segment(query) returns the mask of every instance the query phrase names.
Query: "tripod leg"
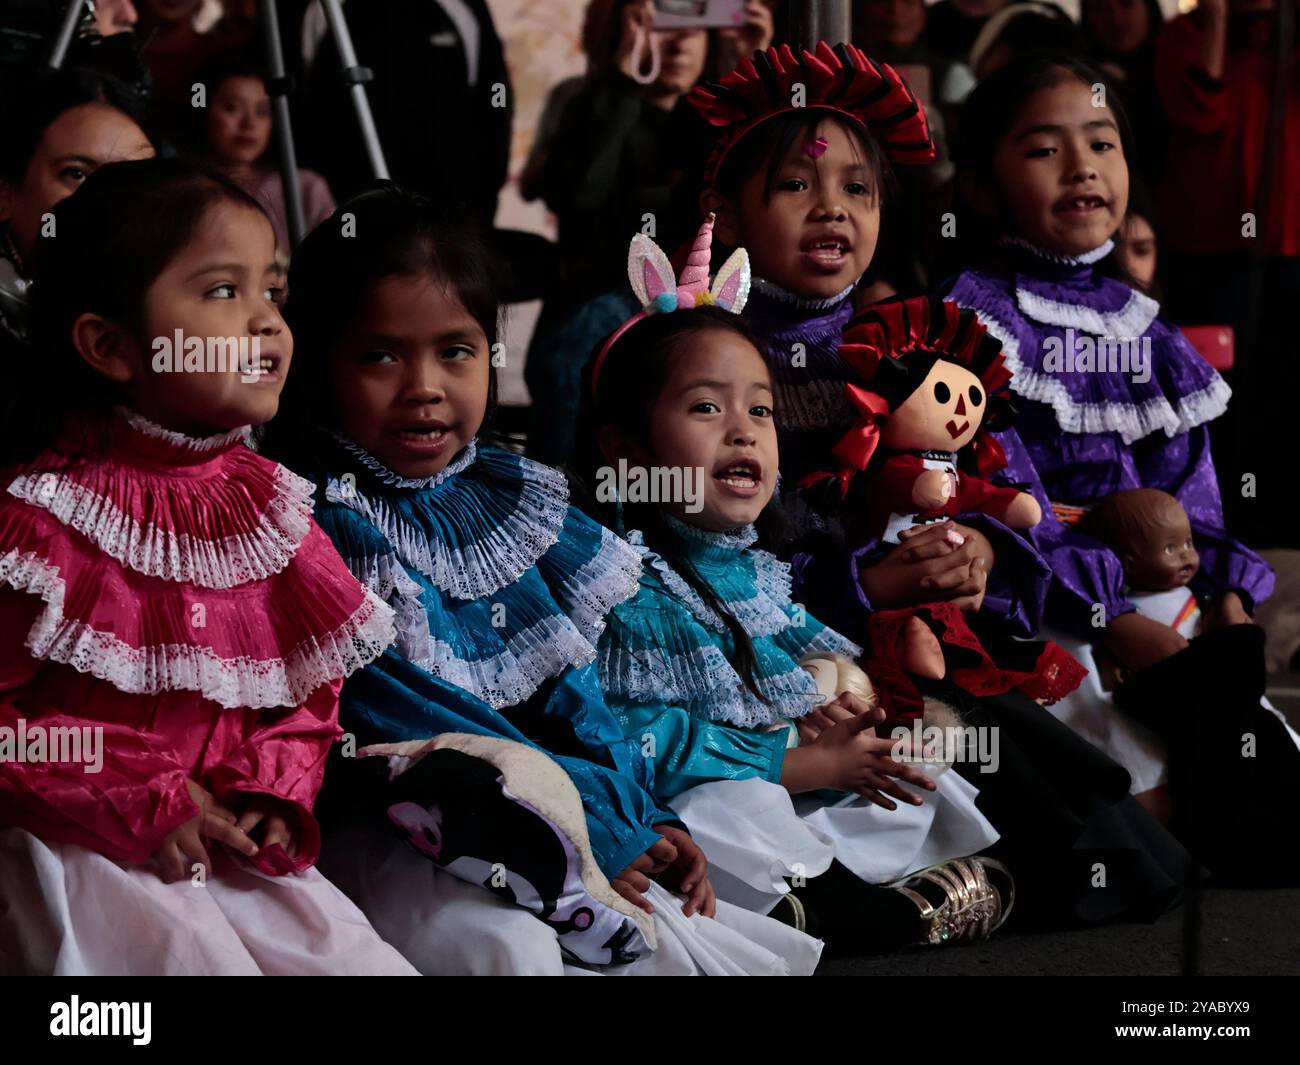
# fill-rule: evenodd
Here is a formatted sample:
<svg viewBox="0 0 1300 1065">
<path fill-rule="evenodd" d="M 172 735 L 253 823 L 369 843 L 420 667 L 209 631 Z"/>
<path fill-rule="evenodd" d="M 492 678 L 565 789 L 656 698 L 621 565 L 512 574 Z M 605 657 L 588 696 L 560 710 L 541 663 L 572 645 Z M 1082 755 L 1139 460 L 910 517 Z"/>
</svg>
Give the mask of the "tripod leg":
<svg viewBox="0 0 1300 1065">
<path fill-rule="evenodd" d="M 85 4 L 84 0 L 71 0 L 64 13 L 54 45 L 48 60 L 49 68 L 56 70 L 61 68 L 69 48 L 78 23 L 81 18 Z"/>
<path fill-rule="evenodd" d="M 272 97 L 278 152 L 291 243 L 294 248 L 302 241 L 305 228 L 299 174 L 291 125 L 288 97 L 289 86 L 286 77 L 279 28 L 276 0 L 265 0 L 261 7 L 260 17 L 268 78 L 268 90 Z"/>
<path fill-rule="evenodd" d="M 385 180 L 390 177 L 369 103 L 364 90 L 364 82 L 370 79 L 370 71 L 359 66 L 349 31 L 338 0 L 320 0 L 341 60 L 344 82 L 348 85 L 372 172 L 376 179 Z"/>
</svg>

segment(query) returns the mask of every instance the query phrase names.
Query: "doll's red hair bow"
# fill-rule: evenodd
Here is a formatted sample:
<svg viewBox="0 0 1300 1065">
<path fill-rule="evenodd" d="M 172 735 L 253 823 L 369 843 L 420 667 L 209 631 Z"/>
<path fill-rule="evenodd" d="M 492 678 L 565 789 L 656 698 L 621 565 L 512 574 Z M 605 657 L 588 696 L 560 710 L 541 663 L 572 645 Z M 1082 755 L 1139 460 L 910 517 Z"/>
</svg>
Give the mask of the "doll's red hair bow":
<svg viewBox="0 0 1300 1065">
<path fill-rule="evenodd" d="M 890 411 L 889 404 L 882 396 L 857 385 L 847 384 L 845 390 L 847 398 L 857 413 L 857 421 L 832 449 L 832 455 L 841 463 L 837 473 L 821 472 L 810 475 L 801 482 L 801 486 L 809 486 L 831 480 L 838 481 L 842 498 L 847 495 L 849 484 L 853 475 L 866 469 L 880 441 L 880 423 L 888 418 Z"/>
</svg>

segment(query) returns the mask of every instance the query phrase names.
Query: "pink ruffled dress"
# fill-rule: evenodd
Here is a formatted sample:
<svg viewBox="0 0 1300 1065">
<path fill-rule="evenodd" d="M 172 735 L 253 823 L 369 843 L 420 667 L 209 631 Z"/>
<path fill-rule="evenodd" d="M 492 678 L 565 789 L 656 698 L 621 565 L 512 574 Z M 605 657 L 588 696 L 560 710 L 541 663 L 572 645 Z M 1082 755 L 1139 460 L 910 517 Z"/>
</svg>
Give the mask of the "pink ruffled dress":
<svg viewBox="0 0 1300 1065">
<path fill-rule="evenodd" d="M 352 904 L 314 869 L 321 836 L 312 812 L 330 745 L 338 738 L 338 695 L 344 678 L 381 654 L 394 637 L 391 610 L 354 580 L 312 517 L 311 484 L 249 449 L 247 429 L 205 439 L 187 438 L 121 410 L 106 450 L 80 459 L 48 452 L 0 478 L 7 489 L 0 501 L 0 847 L 0 969 L 54 973 L 408 973 L 413 970 L 378 936 Z M 216 867 L 208 877 L 166 885 L 146 863 L 169 833 L 199 813 L 186 788 L 189 777 L 234 809 L 251 793 L 281 799 L 303 842 L 296 858 L 275 845 L 248 861 L 209 843 Z"/>
</svg>

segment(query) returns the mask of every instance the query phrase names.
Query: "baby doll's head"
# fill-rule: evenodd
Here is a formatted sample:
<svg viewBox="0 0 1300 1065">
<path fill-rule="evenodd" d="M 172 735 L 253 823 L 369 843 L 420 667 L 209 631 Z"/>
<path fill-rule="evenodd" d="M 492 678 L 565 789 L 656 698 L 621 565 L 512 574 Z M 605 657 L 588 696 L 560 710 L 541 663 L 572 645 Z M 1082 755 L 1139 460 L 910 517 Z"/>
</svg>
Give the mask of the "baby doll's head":
<svg viewBox="0 0 1300 1065">
<path fill-rule="evenodd" d="M 424 197 L 387 185 L 352 198 L 308 235 L 295 253 L 290 274 L 289 316 L 298 334 L 304 364 L 285 396 L 284 410 L 268 433 L 266 446 L 291 465 L 311 465 L 315 428 L 341 432 L 403 478 L 436 476 L 485 427 L 495 406 L 496 376 L 493 361 L 498 333 L 499 302 L 486 253 L 475 236 Z"/>
<path fill-rule="evenodd" d="M 1126 215 L 1129 190 L 1128 158 L 1132 153 L 1131 134 L 1119 97 L 1101 72 L 1074 58 L 1034 57 L 1009 64 L 980 83 L 966 101 L 953 150 L 958 172 L 959 209 L 959 224 L 972 224 L 1000 236 L 1017 237 L 1057 255 L 1078 256 L 1094 251 L 1115 235 Z"/>
<path fill-rule="evenodd" d="M 1103 542 L 1120 558 L 1128 585 L 1138 591 L 1163 591 L 1186 586 L 1199 569 L 1200 563 L 1187 514 L 1175 498 L 1158 490 L 1141 488 L 1116 492 L 1089 510 L 1077 527 L 1079 531 Z"/>
<path fill-rule="evenodd" d="M 723 242 L 748 249 L 756 275 L 806 299 L 830 299 L 857 283 L 871 262 L 880 233 L 882 210 L 892 183 L 891 166 L 930 162 L 934 153 L 923 111 L 898 74 L 852 46 L 821 43 L 812 53 L 797 54 L 787 45 L 754 55 L 719 83 L 695 89 L 690 101 L 721 133 L 706 172 L 701 201 L 703 212 L 717 212 L 717 233 Z"/>
<path fill-rule="evenodd" d="M 280 283 L 272 226 L 258 203 L 224 178 L 172 160 L 153 159 L 104 165 L 55 208 L 50 237 L 41 237 L 36 253 L 32 311 L 34 358 L 21 372 L 32 378 L 10 392 L 11 416 L 4 418 L 5 456 L 33 452 L 33 441 L 50 443 L 70 424 L 89 435 L 106 427 L 110 408 L 121 403 L 168 429 L 199 436 L 266 421 L 275 414 L 294 345 L 279 311 Z"/>
<path fill-rule="evenodd" d="M 877 697 L 873 684 L 865 671 L 850 659 L 842 655 L 830 653 L 818 653 L 802 660 L 799 665 L 812 675 L 817 686 L 823 697 L 823 704 L 831 701 L 844 692 L 848 692 L 859 697 L 872 706 L 876 705 Z"/>
</svg>

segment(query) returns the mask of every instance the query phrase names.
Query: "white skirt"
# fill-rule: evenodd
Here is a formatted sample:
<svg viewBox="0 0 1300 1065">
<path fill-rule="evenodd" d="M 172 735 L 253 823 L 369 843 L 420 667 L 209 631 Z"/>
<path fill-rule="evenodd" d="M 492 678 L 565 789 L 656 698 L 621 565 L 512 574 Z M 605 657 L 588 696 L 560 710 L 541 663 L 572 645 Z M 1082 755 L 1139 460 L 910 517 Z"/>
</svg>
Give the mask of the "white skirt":
<svg viewBox="0 0 1300 1065">
<path fill-rule="evenodd" d="M 690 788 L 670 802 L 709 858 L 712 878 L 719 895 L 736 906 L 767 914 L 790 889 L 787 879 L 810 878 L 825 872 L 835 858 L 866 883 L 882 884 L 943 861 L 976 853 L 996 842 L 1000 835 L 974 805 L 979 791 L 959 775 L 935 766 L 922 767 L 937 783 L 937 791 L 924 794 L 920 807 L 899 803 L 892 812 L 852 794 L 830 804 L 812 795 L 793 799 L 785 787 L 762 780 L 718 781 Z"/>
<path fill-rule="evenodd" d="M 653 907 L 658 949 L 629 965 L 585 969 L 565 962 L 556 933 L 530 912 L 501 900 L 482 887 L 461 880 L 444 871 L 373 821 L 355 820 L 327 835 L 320 866 L 364 911 L 384 939 L 396 946 L 421 973 L 438 975 L 810 975 L 823 949 L 821 942 L 769 918 L 719 902 L 715 919 L 683 915 L 682 902 L 656 883 L 646 894 Z"/>
<path fill-rule="evenodd" d="M 22 829 L 0 830 L 0 973 L 42 975 L 416 975 L 415 970 L 375 932 L 358 908 L 316 870 L 275 878 L 245 867 L 199 886 L 188 880 L 167 884 L 148 866 L 122 865 L 81 846 L 43 841 Z"/>
<path fill-rule="evenodd" d="M 1141 794 L 1165 783 L 1168 778 L 1166 744 L 1151 728 L 1122 712 L 1116 705 L 1111 694 L 1102 687 L 1091 643 L 1046 626 L 1040 633 L 1040 638 L 1053 640 L 1075 657 L 1089 671 L 1076 690 L 1046 709 L 1128 771 L 1132 779 L 1130 794 Z"/>
<path fill-rule="evenodd" d="M 1110 693 L 1102 688 L 1091 644 L 1046 627 L 1040 634 L 1041 638 L 1054 640 L 1078 659 L 1089 671 L 1083 682 L 1074 692 L 1046 709 L 1129 771 L 1132 778 L 1131 794 L 1139 794 L 1166 783 L 1168 779 L 1166 744 L 1157 733 L 1120 710 Z M 1300 737 L 1283 716 L 1266 698 L 1261 698 L 1261 706 L 1283 724 L 1294 743 L 1300 748 Z"/>
</svg>

